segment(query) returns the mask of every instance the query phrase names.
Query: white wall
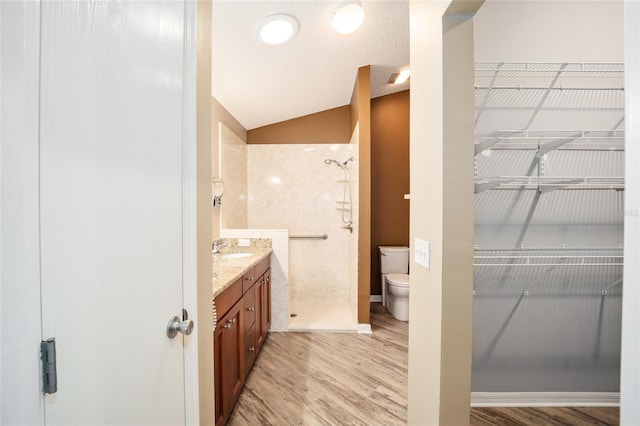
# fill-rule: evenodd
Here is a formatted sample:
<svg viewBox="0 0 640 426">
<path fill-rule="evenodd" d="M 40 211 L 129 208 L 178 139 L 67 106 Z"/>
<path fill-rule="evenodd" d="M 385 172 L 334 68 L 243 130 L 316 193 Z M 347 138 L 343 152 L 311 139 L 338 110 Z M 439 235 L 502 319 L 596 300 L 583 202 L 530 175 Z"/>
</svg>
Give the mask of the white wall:
<svg viewBox="0 0 640 426">
<path fill-rule="evenodd" d="M 540 62 L 624 62 L 623 24 L 623 0 L 587 1 L 518 1 L 488 0 L 474 17 L 475 61 Z"/>
<path fill-rule="evenodd" d="M 561 267 L 555 269 L 516 267 L 475 267 L 473 391 L 542 391 L 617 392 L 619 368 L 621 286 L 610 288 L 606 298 L 600 294 L 603 289 L 621 277 L 621 267 Z M 474 18 L 476 62 L 623 62 L 623 1 L 509 1 L 489 0 Z M 476 195 L 476 245 L 482 248 L 548 247 L 617 248 L 622 244 L 622 217 L 624 192 L 609 190 L 585 191 L 558 191 L 541 194 L 528 191 L 486 191 Z M 625 115 L 623 105 L 625 92 L 621 90 L 593 91 L 494 90 L 485 98 L 486 91 L 479 89 L 475 92 L 477 112 L 482 109 L 476 125 L 476 137 L 494 135 L 500 129 L 559 130 L 613 130 Z M 612 150 L 556 151 L 547 154 L 545 176 L 623 176 L 625 152 Z M 538 175 L 535 151 L 489 151 L 478 156 L 477 169 L 478 177 Z M 622 83 L 619 73 L 607 76 L 575 78 L 557 82 L 566 86 L 620 87 Z M 526 80 L 522 72 L 514 72 L 510 78 L 493 80 L 497 86 L 519 85 L 532 86 L 551 81 L 553 74 Z M 487 86 L 494 74 L 484 73 L 483 86 Z M 522 299 L 522 291 L 533 285 L 529 296 Z"/>
<path fill-rule="evenodd" d="M 621 284 L 608 288 L 606 298 L 600 292 L 622 277 L 622 266 L 520 266 L 506 265 L 475 267 L 473 387 L 473 391 L 530 392 L 618 392 L 619 386 Z M 583 252 L 562 253 L 561 247 L 591 249 L 597 248 L 618 249 L 623 243 L 624 192 L 613 189 L 583 190 L 562 190 L 540 193 L 535 188 L 516 190 L 488 190 L 475 195 L 476 246 L 480 249 L 499 248 L 558 248 L 558 252 L 536 252 L 537 256 L 550 255 L 579 255 Z M 537 134 L 549 136 L 554 129 L 574 130 L 611 129 L 624 117 L 624 92 L 618 89 L 611 91 L 553 91 L 539 109 L 535 108 L 543 99 L 546 90 L 494 90 L 476 127 L 476 137 L 490 135 L 500 129 L 523 129 L 534 114 L 530 129 L 538 129 Z M 620 150 L 620 141 L 606 139 L 601 145 L 577 143 L 570 149 L 553 150 L 545 155 L 544 176 L 623 177 L 625 152 Z M 477 179 L 499 176 L 538 176 L 536 141 L 526 150 L 488 150 L 477 156 Z M 573 78 L 572 86 L 592 84 L 596 75 L 592 73 L 585 78 Z M 606 78 L 597 80 L 593 85 L 619 87 L 621 77 L 613 85 Z M 553 259 L 538 259 L 532 261 L 553 263 Z M 476 95 L 476 101 L 481 102 L 486 98 Z M 522 298 L 523 290 L 528 290 L 529 296 Z M 607 259 L 592 263 L 614 262 Z M 590 255 L 602 254 L 589 250 Z"/>
</svg>

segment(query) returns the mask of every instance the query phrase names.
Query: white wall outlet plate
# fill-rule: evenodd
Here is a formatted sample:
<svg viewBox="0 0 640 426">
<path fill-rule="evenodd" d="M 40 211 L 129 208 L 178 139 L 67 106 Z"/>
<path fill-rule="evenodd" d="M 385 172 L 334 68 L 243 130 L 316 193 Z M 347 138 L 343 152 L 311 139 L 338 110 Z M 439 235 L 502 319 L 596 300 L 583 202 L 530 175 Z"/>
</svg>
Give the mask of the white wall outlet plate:
<svg viewBox="0 0 640 426">
<path fill-rule="evenodd" d="M 250 239 L 244 238 L 239 238 L 238 241 L 238 246 L 241 247 L 249 247 L 250 245 Z"/>
<path fill-rule="evenodd" d="M 414 261 L 418 264 L 424 267 L 429 270 L 430 268 L 430 242 L 426 241 L 416 238 L 414 248 Z"/>
</svg>

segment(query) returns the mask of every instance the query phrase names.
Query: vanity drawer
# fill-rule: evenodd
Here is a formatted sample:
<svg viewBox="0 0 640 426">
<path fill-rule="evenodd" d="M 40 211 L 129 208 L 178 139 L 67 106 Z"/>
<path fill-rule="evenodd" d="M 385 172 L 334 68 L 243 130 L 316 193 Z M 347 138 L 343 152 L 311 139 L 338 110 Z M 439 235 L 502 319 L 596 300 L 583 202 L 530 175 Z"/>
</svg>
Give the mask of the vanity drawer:
<svg viewBox="0 0 640 426">
<path fill-rule="evenodd" d="M 236 303 L 241 299 L 243 293 L 242 278 L 236 280 L 236 281 L 219 295 L 215 299 L 216 311 L 218 318 L 222 318 L 229 310 Z"/>
<path fill-rule="evenodd" d="M 262 260 L 254 267 L 255 277 L 256 280 L 264 274 L 270 267 L 270 256 L 271 255 L 267 256 Z"/>
<path fill-rule="evenodd" d="M 257 276 L 255 276 L 255 267 L 251 267 L 243 276 L 242 281 L 242 292 L 245 293 L 254 285 L 255 281 L 257 278 Z"/>
<path fill-rule="evenodd" d="M 255 324 L 256 307 L 255 286 L 252 286 L 243 297 L 242 319 L 242 323 L 243 333 L 247 333 L 247 331 Z"/>
</svg>

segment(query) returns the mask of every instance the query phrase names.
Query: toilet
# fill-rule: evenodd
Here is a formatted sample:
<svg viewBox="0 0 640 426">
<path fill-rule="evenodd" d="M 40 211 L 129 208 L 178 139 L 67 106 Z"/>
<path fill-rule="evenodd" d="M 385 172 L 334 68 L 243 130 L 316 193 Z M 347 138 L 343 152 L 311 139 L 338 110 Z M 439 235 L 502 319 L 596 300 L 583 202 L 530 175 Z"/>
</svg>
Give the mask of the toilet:
<svg viewBox="0 0 640 426">
<path fill-rule="evenodd" d="M 382 295 L 383 305 L 394 318 L 404 321 L 408 321 L 409 317 L 409 248 L 398 246 L 379 246 Z"/>
</svg>

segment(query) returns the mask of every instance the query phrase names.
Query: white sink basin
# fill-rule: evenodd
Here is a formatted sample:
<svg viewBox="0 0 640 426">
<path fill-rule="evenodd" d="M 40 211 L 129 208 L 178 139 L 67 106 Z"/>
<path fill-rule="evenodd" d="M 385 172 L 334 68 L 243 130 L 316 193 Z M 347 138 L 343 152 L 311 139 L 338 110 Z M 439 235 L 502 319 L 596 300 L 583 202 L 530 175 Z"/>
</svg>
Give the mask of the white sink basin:
<svg viewBox="0 0 640 426">
<path fill-rule="evenodd" d="M 220 258 L 225 259 L 233 259 L 244 258 L 248 257 L 253 256 L 253 253 L 241 252 L 237 253 L 232 253 L 224 254 L 220 255 Z"/>
</svg>

